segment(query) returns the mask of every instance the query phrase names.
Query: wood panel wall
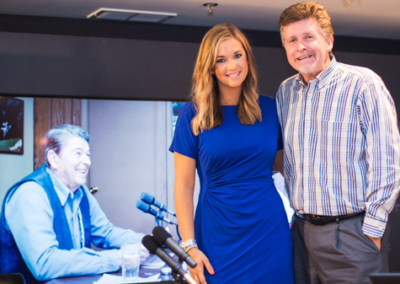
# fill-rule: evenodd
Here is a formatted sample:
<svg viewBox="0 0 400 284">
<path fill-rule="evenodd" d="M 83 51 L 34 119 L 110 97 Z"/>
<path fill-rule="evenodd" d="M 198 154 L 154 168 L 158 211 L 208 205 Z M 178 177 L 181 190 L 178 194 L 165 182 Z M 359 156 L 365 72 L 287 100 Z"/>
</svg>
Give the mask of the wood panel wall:
<svg viewBox="0 0 400 284">
<path fill-rule="evenodd" d="M 81 126 L 81 122 L 82 104 L 81 99 L 67 99 L 45 98 L 35 98 L 34 101 L 34 166 L 35 170 L 44 164 L 45 160 L 44 149 L 45 151 L 44 138 L 47 131 L 56 126 L 64 124 L 71 124 Z"/>
</svg>

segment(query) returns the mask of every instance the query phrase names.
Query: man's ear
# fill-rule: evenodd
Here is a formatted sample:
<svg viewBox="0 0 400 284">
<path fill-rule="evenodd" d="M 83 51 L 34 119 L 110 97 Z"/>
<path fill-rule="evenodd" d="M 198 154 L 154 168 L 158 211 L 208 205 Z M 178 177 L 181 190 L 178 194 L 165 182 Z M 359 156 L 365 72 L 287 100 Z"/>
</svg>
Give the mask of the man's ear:
<svg viewBox="0 0 400 284">
<path fill-rule="evenodd" d="M 49 150 L 47 153 L 47 159 L 51 168 L 53 169 L 57 169 L 58 167 L 58 162 L 59 158 L 57 154 L 52 150 Z"/>
<path fill-rule="evenodd" d="M 327 39 L 326 38 L 326 42 L 328 46 L 330 51 L 332 51 L 333 48 L 334 38 L 335 37 L 331 36 Z"/>
</svg>

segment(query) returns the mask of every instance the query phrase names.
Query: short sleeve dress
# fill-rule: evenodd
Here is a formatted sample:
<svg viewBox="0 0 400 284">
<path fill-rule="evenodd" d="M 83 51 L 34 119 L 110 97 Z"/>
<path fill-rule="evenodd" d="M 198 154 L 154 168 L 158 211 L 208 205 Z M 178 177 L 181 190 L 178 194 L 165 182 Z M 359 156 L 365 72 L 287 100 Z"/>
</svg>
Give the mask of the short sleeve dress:
<svg viewBox="0 0 400 284">
<path fill-rule="evenodd" d="M 215 276 L 205 272 L 207 284 L 238 283 L 259 283 L 288 284 L 293 283 L 293 248 L 290 229 L 282 201 L 274 185 L 272 174 L 272 169 L 277 150 L 282 149 L 281 134 L 278 120 L 275 100 L 269 97 L 260 96 L 259 103 L 262 113 L 262 122 L 257 121 L 254 125 L 242 125 L 238 119 L 236 106 L 221 106 L 224 118 L 222 124 L 210 130 L 206 130 L 196 137 L 191 130 L 191 122 L 197 112 L 192 101 L 182 108 L 176 125 L 175 134 L 170 150 L 195 159 L 201 187 L 195 217 L 195 235 L 199 248 L 209 259 L 215 271 Z"/>
</svg>

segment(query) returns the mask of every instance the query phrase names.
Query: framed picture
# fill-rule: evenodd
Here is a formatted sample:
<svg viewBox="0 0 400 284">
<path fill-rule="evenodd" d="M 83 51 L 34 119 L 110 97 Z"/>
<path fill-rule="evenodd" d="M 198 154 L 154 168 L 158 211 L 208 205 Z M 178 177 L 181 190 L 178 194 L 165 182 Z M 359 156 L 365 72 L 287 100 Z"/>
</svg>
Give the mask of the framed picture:
<svg viewBox="0 0 400 284">
<path fill-rule="evenodd" d="M 0 154 L 10 154 L 23 155 L 23 147 L 24 141 L 23 137 L 24 131 L 24 101 L 16 98 L 8 97 L 0 97 Z"/>
</svg>

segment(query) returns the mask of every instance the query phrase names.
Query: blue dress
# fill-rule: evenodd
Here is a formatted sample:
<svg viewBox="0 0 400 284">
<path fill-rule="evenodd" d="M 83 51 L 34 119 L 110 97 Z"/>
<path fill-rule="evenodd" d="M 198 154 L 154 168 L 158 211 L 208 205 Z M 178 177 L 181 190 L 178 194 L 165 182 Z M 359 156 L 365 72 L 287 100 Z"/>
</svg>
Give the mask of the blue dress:
<svg viewBox="0 0 400 284">
<path fill-rule="evenodd" d="M 222 106 L 224 119 L 221 125 L 213 129 L 204 131 L 198 137 L 192 133 L 191 122 L 196 112 L 193 102 L 186 104 L 181 110 L 176 127 L 175 134 L 170 150 L 195 159 L 201 187 L 195 217 L 195 235 L 199 248 L 209 259 L 215 271 L 215 276 L 205 271 L 207 284 L 238 283 L 254 283 L 289 284 L 293 283 L 293 248 L 290 230 L 282 201 L 274 185 L 272 174 L 272 168 L 277 150 L 282 149 L 281 136 L 276 107 L 275 100 L 269 97 L 260 96 L 259 103 L 262 113 L 262 122 L 257 122 L 253 125 L 242 125 L 238 119 L 236 106 Z"/>
</svg>

